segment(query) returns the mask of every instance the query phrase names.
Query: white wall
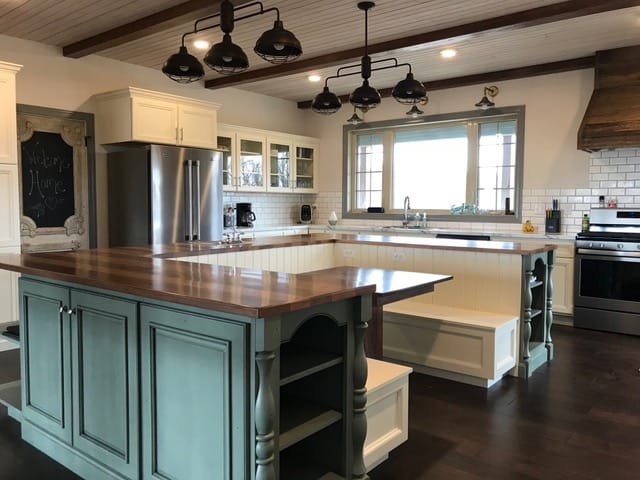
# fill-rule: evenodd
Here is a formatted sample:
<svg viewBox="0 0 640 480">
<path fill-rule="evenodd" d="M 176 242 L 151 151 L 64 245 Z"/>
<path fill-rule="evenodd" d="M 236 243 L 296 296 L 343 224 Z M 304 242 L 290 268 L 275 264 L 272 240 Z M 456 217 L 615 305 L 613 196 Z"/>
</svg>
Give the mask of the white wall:
<svg viewBox="0 0 640 480">
<path fill-rule="evenodd" d="M 17 78 L 17 103 L 88 112 L 95 111 L 90 98 L 96 93 L 132 86 L 213 101 L 222 105 L 219 115 L 219 122 L 321 137 L 321 158 L 319 184 L 321 193 L 316 200 L 319 205 L 319 222 L 323 223 L 331 210 L 339 210 L 342 180 L 342 128 L 352 111 L 347 104 L 335 115 L 325 116 L 297 109 L 296 103 L 232 88 L 211 91 L 203 88 L 202 83 L 180 85 L 166 78 L 159 70 L 140 67 L 92 55 L 81 59 L 70 59 L 62 57 L 60 49 L 0 35 L 0 60 L 25 65 Z M 590 187 L 589 170 L 590 162 L 589 155 L 576 149 L 576 134 L 593 87 L 593 69 L 495 83 L 501 90 L 495 101 L 499 106 L 526 105 L 524 186 L 527 202 L 538 205 L 526 213 L 532 216 L 541 215 L 544 210 L 539 211 L 547 196 L 588 194 L 581 191 Z M 429 92 L 430 103 L 422 109 L 427 115 L 472 110 L 482 93 L 482 85 Z M 107 229 L 106 165 L 104 151 L 97 149 L 97 197 L 99 245 L 106 245 Z M 365 116 L 368 121 L 403 118 L 407 108 L 388 98 Z M 581 216 L 581 209 L 576 208 L 575 217 Z"/>
<path fill-rule="evenodd" d="M 501 91 L 494 100 L 498 106 L 526 105 L 525 132 L 525 155 L 524 188 L 529 189 L 556 188 L 585 188 L 589 186 L 589 155 L 576 149 L 577 131 L 593 88 L 593 69 L 577 71 L 495 83 Z M 342 171 L 342 128 L 354 110 L 345 104 L 336 114 L 326 116 L 307 111 L 307 134 L 322 137 L 321 150 L 322 160 L 319 183 L 322 192 L 337 192 L 341 190 L 341 175 L 335 174 Z M 482 93 L 483 85 L 428 92 L 429 102 L 425 107 L 421 107 L 427 115 L 473 110 Z M 391 98 L 385 98 L 380 106 L 366 114 L 366 121 L 385 120 L 404 117 L 408 109 Z"/>
<path fill-rule="evenodd" d="M 306 113 L 296 108 L 296 103 L 232 88 L 209 90 L 205 89 L 202 82 L 186 85 L 180 85 L 167 78 L 161 71 L 133 65 L 93 55 L 79 59 L 63 58 L 61 49 L 37 43 L 0 35 L 0 60 L 24 65 L 16 80 L 17 103 L 93 113 L 96 108 L 90 98 L 95 94 L 131 86 L 216 102 L 221 105 L 218 118 L 220 122 L 305 135 L 304 122 Z M 96 190 L 98 217 L 98 244 L 104 247 L 108 242 L 107 219 L 106 160 L 104 151 L 97 147 L 96 164 L 97 185 Z"/>
</svg>

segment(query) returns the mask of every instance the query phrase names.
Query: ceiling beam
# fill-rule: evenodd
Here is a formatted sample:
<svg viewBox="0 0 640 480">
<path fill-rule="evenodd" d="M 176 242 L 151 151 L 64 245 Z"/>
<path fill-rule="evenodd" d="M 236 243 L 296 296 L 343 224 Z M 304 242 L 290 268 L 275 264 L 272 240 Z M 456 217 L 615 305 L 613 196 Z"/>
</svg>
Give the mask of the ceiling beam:
<svg viewBox="0 0 640 480">
<path fill-rule="evenodd" d="M 485 73 L 457 77 L 446 79 L 424 82 L 427 92 L 438 90 L 461 87 L 465 86 L 498 82 L 530 77 L 570 71 L 591 68 L 595 67 L 595 54 L 594 56 L 584 57 L 568 60 L 535 65 Z M 311 108 L 312 100 L 297 102 L 298 109 L 307 109 Z M 391 97 L 392 87 L 378 90 L 381 97 Z M 349 99 L 349 94 L 339 97 L 342 103 L 348 103 Z"/>
<path fill-rule="evenodd" d="M 127 43 L 180 25 L 189 22 L 194 21 L 198 18 L 219 13 L 221 0 L 190 0 L 186 2 L 103 32 L 88 38 L 83 39 L 63 47 L 63 55 L 67 57 L 78 58 Z"/>
<path fill-rule="evenodd" d="M 515 30 L 619 9 L 640 6 L 640 0 L 570 0 L 563 2 L 443 29 L 409 36 L 369 45 L 369 54 L 382 53 L 455 38 L 473 39 L 488 32 Z M 233 86 L 304 72 L 315 69 L 340 65 L 347 61 L 359 58 L 363 52 L 363 46 L 322 55 L 272 67 L 257 69 L 234 75 L 206 80 L 205 87 L 211 89 Z"/>
</svg>

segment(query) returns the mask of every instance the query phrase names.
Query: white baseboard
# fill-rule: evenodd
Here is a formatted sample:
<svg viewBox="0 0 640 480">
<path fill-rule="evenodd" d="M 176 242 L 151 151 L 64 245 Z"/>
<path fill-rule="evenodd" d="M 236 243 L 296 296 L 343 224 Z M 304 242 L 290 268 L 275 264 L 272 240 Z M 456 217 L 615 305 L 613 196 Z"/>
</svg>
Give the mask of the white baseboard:
<svg viewBox="0 0 640 480">
<path fill-rule="evenodd" d="M 20 348 L 19 347 L 19 345 L 15 343 L 8 340 L 2 339 L 0 339 L 0 352 L 5 351 L 11 350 Z"/>
</svg>

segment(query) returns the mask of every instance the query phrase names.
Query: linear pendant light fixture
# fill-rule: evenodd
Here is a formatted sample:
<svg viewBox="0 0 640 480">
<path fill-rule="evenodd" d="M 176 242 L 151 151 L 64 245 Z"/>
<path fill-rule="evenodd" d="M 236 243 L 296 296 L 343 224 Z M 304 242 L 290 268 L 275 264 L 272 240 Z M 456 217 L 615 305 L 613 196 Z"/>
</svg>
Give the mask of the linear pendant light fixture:
<svg viewBox="0 0 640 480">
<path fill-rule="evenodd" d="M 426 89 L 422 83 L 414 79 L 410 63 L 398 63 L 397 59 L 392 57 L 379 60 L 372 60 L 368 53 L 368 11 L 375 6 L 374 2 L 364 1 L 357 4 L 358 8 L 365 12 L 365 38 L 364 53 L 360 63 L 339 68 L 335 76 L 326 77 L 323 91 L 314 98 L 311 107 L 313 111 L 323 114 L 332 114 L 341 108 L 341 102 L 337 95 L 331 92 L 328 87 L 328 80 L 353 75 L 360 74 L 364 82 L 350 94 L 349 101 L 356 109 L 360 109 L 363 113 L 375 107 L 381 103 L 381 98 L 376 89 L 369 85 L 369 80 L 372 72 L 391 68 L 408 67 L 409 71 L 405 79 L 401 80 L 392 90 L 392 97 L 402 104 L 413 105 L 426 99 Z M 350 71 L 358 67 L 360 71 Z"/>
<path fill-rule="evenodd" d="M 222 41 L 212 46 L 203 58 L 205 64 L 220 74 L 232 74 L 244 71 L 250 66 L 247 56 L 240 46 L 233 43 L 231 37 L 235 22 L 273 11 L 277 12 L 273 28 L 264 32 L 257 40 L 253 51 L 259 56 L 270 63 L 277 64 L 285 63 L 297 59 L 302 53 L 301 44 L 292 32 L 284 29 L 283 23 L 280 19 L 280 13 L 277 7 L 264 8 L 261 1 L 249 3 L 235 8 L 230 0 L 222 0 L 220 7 L 220 13 L 198 19 L 194 24 L 193 30 L 182 35 L 182 42 L 178 52 L 170 56 L 162 67 L 163 73 L 173 80 L 180 83 L 190 83 L 198 80 L 204 76 L 204 68 L 198 59 L 189 53 L 185 45 L 185 37 L 218 27 L 223 31 Z M 259 5 L 259 11 L 235 18 L 235 12 Z M 219 17 L 219 23 L 202 27 L 199 25 Z"/>
</svg>

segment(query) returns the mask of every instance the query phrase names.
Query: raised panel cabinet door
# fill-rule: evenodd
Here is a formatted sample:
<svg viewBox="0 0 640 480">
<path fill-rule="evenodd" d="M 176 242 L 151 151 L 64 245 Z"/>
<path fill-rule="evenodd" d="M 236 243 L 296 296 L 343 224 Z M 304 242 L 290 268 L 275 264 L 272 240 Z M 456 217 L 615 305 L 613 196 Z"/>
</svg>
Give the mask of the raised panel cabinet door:
<svg viewBox="0 0 640 480">
<path fill-rule="evenodd" d="M 71 322 L 73 389 L 73 443 L 75 448 L 129 478 L 137 477 L 139 462 L 139 451 L 137 447 L 139 439 L 139 401 L 137 343 L 137 303 L 107 296 L 71 290 L 71 304 L 73 311 Z"/>
<path fill-rule="evenodd" d="M 0 163 L 13 165 L 17 164 L 16 120 L 16 85 L 15 76 L 20 69 L 19 65 L 3 62 L 0 61 Z"/>
<path fill-rule="evenodd" d="M 565 314 L 569 315 L 573 315 L 573 276 L 574 260 L 569 258 L 563 258 L 557 257 L 552 271 L 553 291 L 553 312 Z"/>
<path fill-rule="evenodd" d="M 148 98 L 134 97 L 132 100 L 132 140 L 145 141 L 149 142 L 175 145 L 178 140 L 178 105 L 172 102 Z"/>
<path fill-rule="evenodd" d="M 69 289 L 37 281 L 21 278 L 20 283 L 21 342 L 22 400 L 22 411 L 24 419 L 66 442 L 71 443 L 71 387 L 70 320 L 64 307 L 68 307 Z"/>
<path fill-rule="evenodd" d="M 249 373 L 246 364 L 248 336 L 247 326 L 218 318 L 167 308 L 142 304 L 140 308 L 141 324 L 142 434 L 143 468 L 143 479 L 202 480 L 239 480 L 251 477 L 252 462 L 247 461 L 250 454 L 248 422 L 249 417 L 247 395 Z"/>
<path fill-rule="evenodd" d="M 0 164 L 0 247 L 12 247 L 20 245 L 20 209 L 19 192 L 18 169 L 17 165 L 8 165 Z"/>
<path fill-rule="evenodd" d="M 216 131 L 217 121 L 217 112 L 215 108 L 185 104 L 178 106 L 178 123 L 179 127 L 178 138 L 179 145 L 206 148 L 217 148 L 217 135 Z"/>
</svg>

